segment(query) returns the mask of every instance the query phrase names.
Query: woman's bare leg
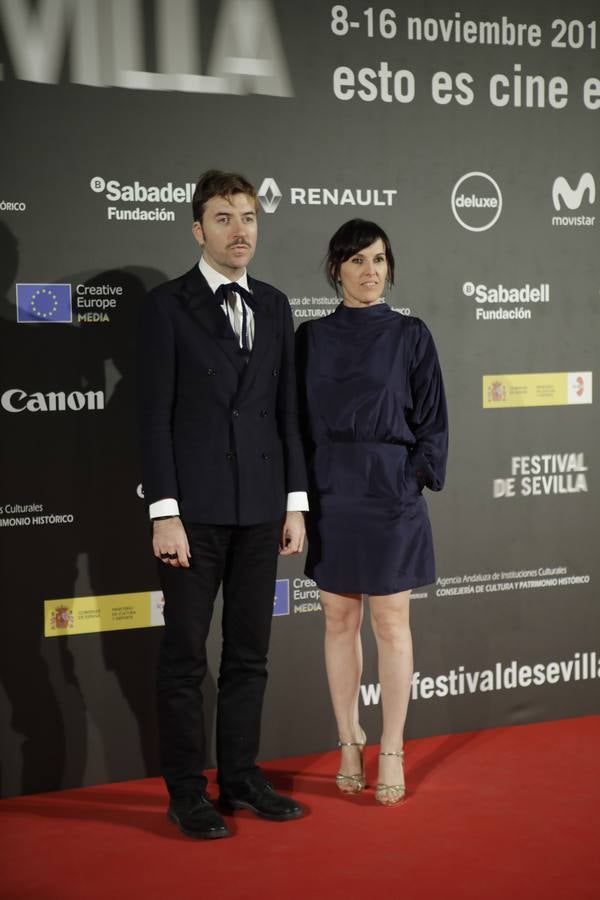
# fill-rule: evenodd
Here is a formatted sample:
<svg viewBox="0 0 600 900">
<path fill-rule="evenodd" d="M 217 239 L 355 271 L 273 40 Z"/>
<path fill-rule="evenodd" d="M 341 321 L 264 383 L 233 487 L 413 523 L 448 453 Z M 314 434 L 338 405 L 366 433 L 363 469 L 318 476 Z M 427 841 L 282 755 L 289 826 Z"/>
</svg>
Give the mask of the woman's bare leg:
<svg viewBox="0 0 600 900">
<path fill-rule="evenodd" d="M 363 734 L 359 724 L 358 703 L 362 666 L 362 649 L 360 631 L 363 615 L 362 594 L 338 594 L 321 590 L 321 602 L 325 615 L 325 660 L 330 693 L 338 730 L 339 739 L 341 743 L 362 742 Z M 347 775 L 359 774 L 361 770 L 359 749 L 354 747 L 344 747 L 341 753 L 340 773 Z"/>
<path fill-rule="evenodd" d="M 381 752 L 397 753 L 402 750 L 404 729 L 410 695 L 413 666 L 412 645 L 409 618 L 409 606 L 410 590 L 401 593 L 370 597 L 371 621 L 378 648 L 378 661 L 383 713 L 383 729 L 381 739 Z M 401 758 L 394 756 L 380 756 L 378 782 L 390 785 L 404 784 Z"/>
</svg>

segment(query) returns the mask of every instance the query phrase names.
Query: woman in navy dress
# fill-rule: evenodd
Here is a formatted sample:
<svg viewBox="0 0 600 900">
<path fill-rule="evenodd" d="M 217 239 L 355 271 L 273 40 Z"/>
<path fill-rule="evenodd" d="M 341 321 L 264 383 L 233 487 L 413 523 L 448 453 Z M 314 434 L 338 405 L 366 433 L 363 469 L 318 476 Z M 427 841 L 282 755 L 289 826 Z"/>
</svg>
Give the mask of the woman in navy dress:
<svg viewBox="0 0 600 900">
<path fill-rule="evenodd" d="M 297 361 L 300 389 L 300 404 L 310 466 L 309 547 L 305 571 L 319 585 L 326 624 L 325 651 L 328 680 L 338 728 L 341 764 L 336 783 L 343 793 L 358 793 L 365 785 L 362 751 L 367 739 L 359 723 L 358 702 L 362 668 L 361 629 L 364 593 L 370 596 L 370 614 L 377 645 L 383 716 L 376 800 L 385 805 L 395 805 L 404 798 L 403 735 L 412 677 L 412 645 L 409 622 L 409 589 L 435 581 L 432 535 L 423 489 L 439 490 L 443 487 L 447 450 L 447 412 L 439 362 L 431 334 L 421 319 L 395 313 L 382 299 L 386 287 L 393 284 L 394 260 L 388 236 L 377 224 L 355 218 L 341 226 L 330 241 L 326 265 L 327 277 L 344 299 L 331 315 L 300 326 L 297 333 Z"/>
</svg>

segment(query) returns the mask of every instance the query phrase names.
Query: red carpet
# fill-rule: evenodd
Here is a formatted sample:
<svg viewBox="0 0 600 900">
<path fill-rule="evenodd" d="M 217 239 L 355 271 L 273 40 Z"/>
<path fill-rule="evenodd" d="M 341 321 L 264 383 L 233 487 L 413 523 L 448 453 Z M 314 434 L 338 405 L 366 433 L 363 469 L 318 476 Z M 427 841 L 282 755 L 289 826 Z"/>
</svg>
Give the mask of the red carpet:
<svg viewBox="0 0 600 900">
<path fill-rule="evenodd" d="M 467 900 L 600 898 L 600 716 L 410 741 L 406 748 L 408 797 L 404 805 L 388 810 L 375 805 L 371 788 L 355 799 L 341 797 L 333 785 L 337 753 L 290 759 L 264 765 L 275 785 L 292 791 L 309 809 L 305 819 L 279 824 L 260 821 L 245 812 L 228 819 L 236 836 L 212 843 L 184 839 L 165 818 L 165 793 L 159 778 L 0 801 L 2 871 L 0 893 L 3 898 L 41 900 L 86 900 L 200 898 L 291 900 L 398 900 Z M 367 751 L 368 782 L 376 780 L 376 746 Z"/>
</svg>

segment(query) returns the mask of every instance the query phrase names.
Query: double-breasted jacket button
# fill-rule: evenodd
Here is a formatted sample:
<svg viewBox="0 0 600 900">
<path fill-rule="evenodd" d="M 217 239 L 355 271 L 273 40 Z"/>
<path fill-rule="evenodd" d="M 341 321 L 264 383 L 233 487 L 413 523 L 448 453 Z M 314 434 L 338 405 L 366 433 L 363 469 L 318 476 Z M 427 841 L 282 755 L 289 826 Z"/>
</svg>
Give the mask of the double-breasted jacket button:
<svg viewBox="0 0 600 900">
<path fill-rule="evenodd" d="M 235 407 L 232 411 L 232 416 L 237 417 L 240 415 L 239 410 L 236 408 Z"/>
<path fill-rule="evenodd" d="M 236 456 L 235 452 L 231 451 L 227 451 L 225 455 L 226 455 L 227 460 L 232 461 L 236 458 Z"/>
<path fill-rule="evenodd" d="M 262 458 L 265 462 L 266 461 L 270 460 L 270 455 L 267 453 L 262 453 Z"/>
<path fill-rule="evenodd" d="M 267 409 L 261 409 L 259 413 L 260 417 L 266 417 L 268 413 Z"/>
<path fill-rule="evenodd" d="M 278 376 L 279 374 L 279 369 L 277 368 L 273 368 L 272 373 L 273 376 Z"/>
<path fill-rule="evenodd" d="M 216 375 L 216 370 L 213 368 L 209 368 L 205 371 L 208 376 L 212 376 Z"/>
</svg>

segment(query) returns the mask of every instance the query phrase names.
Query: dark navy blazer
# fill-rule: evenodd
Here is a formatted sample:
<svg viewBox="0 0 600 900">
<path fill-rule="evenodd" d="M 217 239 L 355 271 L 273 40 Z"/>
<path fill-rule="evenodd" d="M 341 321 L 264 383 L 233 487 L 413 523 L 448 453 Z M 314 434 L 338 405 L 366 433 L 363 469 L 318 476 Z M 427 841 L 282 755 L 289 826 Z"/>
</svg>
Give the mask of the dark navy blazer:
<svg viewBox="0 0 600 900">
<path fill-rule="evenodd" d="M 150 291 L 142 307 L 139 338 L 139 397 L 143 486 L 147 505 L 169 496 L 178 500 L 182 519 L 192 522 L 247 525 L 277 520 L 285 514 L 287 492 L 307 490 L 304 457 L 298 427 L 292 313 L 286 296 L 270 285 L 248 277 L 255 305 L 255 340 L 249 359 L 242 353 L 226 316 L 196 264 L 189 272 Z"/>
</svg>

